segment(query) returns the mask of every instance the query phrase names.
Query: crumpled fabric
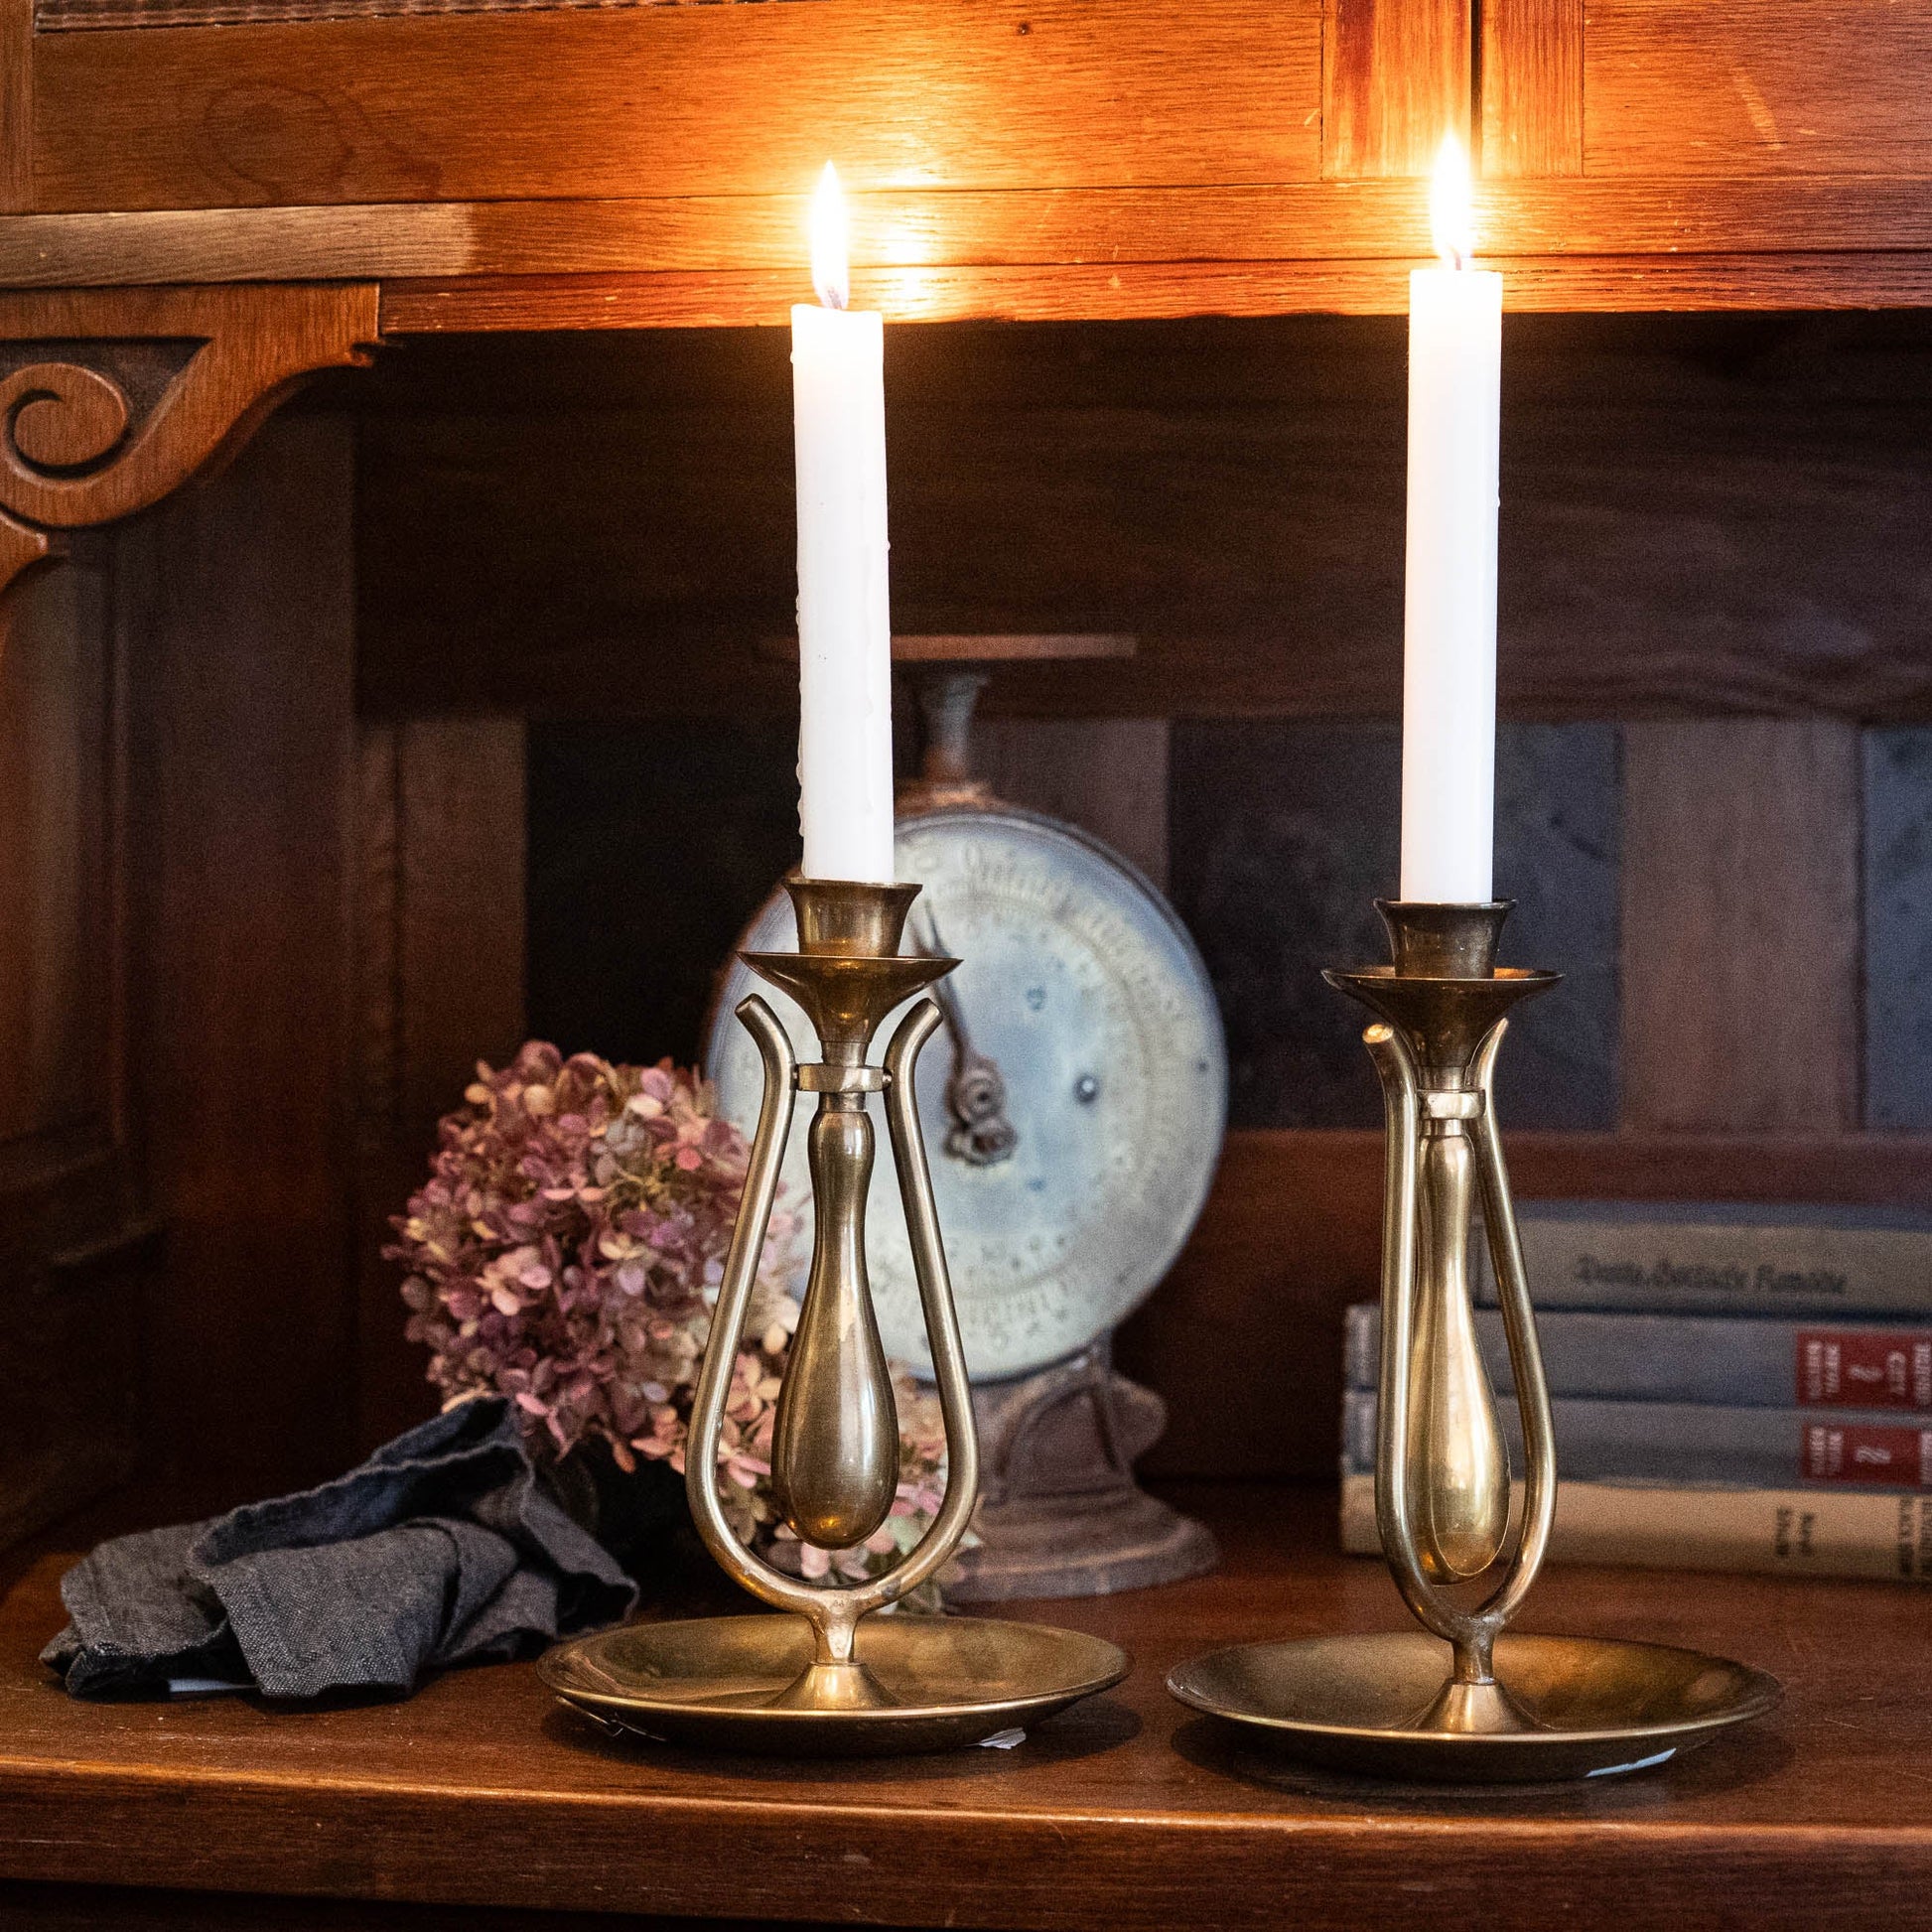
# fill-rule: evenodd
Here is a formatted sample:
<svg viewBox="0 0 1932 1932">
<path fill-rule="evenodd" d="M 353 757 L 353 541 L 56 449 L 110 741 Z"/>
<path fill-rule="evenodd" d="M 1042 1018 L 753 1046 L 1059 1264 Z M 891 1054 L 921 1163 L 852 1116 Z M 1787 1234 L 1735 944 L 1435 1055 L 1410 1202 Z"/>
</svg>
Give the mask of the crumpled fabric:
<svg viewBox="0 0 1932 1932">
<path fill-rule="evenodd" d="M 329 1693 L 407 1694 L 436 1668 L 524 1655 L 554 1638 L 621 1620 L 634 1608 L 637 1589 L 613 1557 L 563 1511 L 542 1483 L 505 1399 L 483 1396 L 462 1403 L 383 1447 L 352 1472 L 312 1490 L 239 1508 L 222 1517 L 109 1540 L 65 1575 L 61 1592 L 70 1623 L 42 1653 L 75 1697 L 103 1698 L 227 1685 L 279 1699 L 312 1699 Z"/>
</svg>

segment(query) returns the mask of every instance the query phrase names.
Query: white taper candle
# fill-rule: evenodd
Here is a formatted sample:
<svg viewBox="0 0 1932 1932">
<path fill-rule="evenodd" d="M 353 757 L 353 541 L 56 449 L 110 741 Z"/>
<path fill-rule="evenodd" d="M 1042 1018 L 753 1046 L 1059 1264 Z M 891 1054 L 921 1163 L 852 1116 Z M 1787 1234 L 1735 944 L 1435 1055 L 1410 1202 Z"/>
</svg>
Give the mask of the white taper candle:
<svg viewBox="0 0 1932 1932">
<path fill-rule="evenodd" d="M 829 163 L 812 202 L 812 265 L 820 303 L 792 308 L 800 701 L 799 771 L 803 874 L 812 879 L 890 882 L 895 878 L 890 617 L 882 316 L 849 310 L 844 206 L 836 174 Z"/>
<path fill-rule="evenodd" d="M 1411 279 L 1403 765 L 1400 896 L 1405 901 L 1471 902 L 1491 899 L 1494 815 L 1498 466 L 1502 277 L 1467 266 L 1471 246 L 1467 162 L 1451 136 L 1438 168 L 1431 208 L 1444 267 L 1416 270 Z"/>
</svg>

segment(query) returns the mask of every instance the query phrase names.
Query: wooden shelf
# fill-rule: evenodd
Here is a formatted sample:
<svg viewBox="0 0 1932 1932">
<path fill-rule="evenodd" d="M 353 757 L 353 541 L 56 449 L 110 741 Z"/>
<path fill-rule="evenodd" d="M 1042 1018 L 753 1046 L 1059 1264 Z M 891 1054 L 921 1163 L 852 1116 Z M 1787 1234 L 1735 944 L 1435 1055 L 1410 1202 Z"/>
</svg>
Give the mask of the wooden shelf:
<svg viewBox="0 0 1932 1932">
<path fill-rule="evenodd" d="M 88 1706 L 68 1701 L 34 1658 L 59 1621 L 57 1555 L 32 1565 L 0 1609 L 0 1919 L 35 1909 L 38 1881 L 128 1886 L 104 1923 L 186 1923 L 171 1889 L 259 1894 L 258 1919 L 235 1900 L 221 1924 L 288 1923 L 282 1895 L 507 1908 L 1036 1928 L 1337 1927 L 1388 1923 L 1396 1902 L 1441 1922 L 1529 1927 L 1923 1925 L 1932 1883 L 1932 1823 L 1914 1799 L 1932 1743 L 1932 1668 L 1922 1595 L 1900 1587 L 1553 1569 L 1532 1599 L 1529 1628 L 1673 1640 L 1725 1653 L 1780 1676 L 1788 1701 L 1772 1719 L 1650 1776 L 1513 1791 L 1407 1791 L 1308 1772 L 1234 1741 L 1166 1697 L 1163 1673 L 1199 1650 L 1259 1637 L 1401 1626 L 1399 1601 L 1380 1565 L 1333 1555 L 1332 1489 L 1248 1489 L 1180 1495 L 1210 1517 L 1228 1552 L 1219 1574 L 1192 1584 L 1035 1612 L 1124 1642 L 1136 1665 L 1120 1691 L 1047 1723 L 1018 1750 L 849 1764 L 713 1760 L 614 1742 L 552 1703 L 527 1664 L 452 1673 L 408 1703 L 295 1712 L 241 1700 Z M 402 1912 L 345 1923 L 418 1924 Z"/>
</svg>

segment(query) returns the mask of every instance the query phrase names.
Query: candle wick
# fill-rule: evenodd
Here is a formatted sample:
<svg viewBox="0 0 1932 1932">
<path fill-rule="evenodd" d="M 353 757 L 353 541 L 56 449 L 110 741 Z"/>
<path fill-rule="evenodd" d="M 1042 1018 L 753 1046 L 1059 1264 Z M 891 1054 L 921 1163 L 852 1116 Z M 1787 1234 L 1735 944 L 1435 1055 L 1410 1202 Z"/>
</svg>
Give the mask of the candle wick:
<svg viewBox="0 0 1932 1932">
<path fill-rule="evenodd" d="M 821 306 L 834 311 L 845 311 L 848 306 L 848 297 L 845 291 L 834 287 L 825 289 L 820 291 Z"/>
</svg>

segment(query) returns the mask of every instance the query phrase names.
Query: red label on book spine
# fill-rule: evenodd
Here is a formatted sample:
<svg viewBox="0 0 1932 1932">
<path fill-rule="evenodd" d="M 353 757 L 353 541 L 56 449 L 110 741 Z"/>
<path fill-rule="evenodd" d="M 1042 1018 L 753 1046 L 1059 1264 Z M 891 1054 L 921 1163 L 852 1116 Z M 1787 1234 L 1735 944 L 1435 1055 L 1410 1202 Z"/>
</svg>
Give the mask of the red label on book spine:
<svg viewBox="0 0 1932 1932">
<path fill-rule="evenodd" d="M 1795 1342 L 1796 1399 L 1799 1405 L 1877 1409 L 1932 1410 L 1932 1334 L 1844 1328 L 1800 1329 Z"/>
<path fill-rule="evenodd" d="M 1885 1425 L 1836 1425 L 1820 1423 L 1804 1426 L 1800 1459 L 1802 1476 L 1809 1480 L 1904 1487 L 1932 1488 L 1932 1429 Z"/>
</svg>

